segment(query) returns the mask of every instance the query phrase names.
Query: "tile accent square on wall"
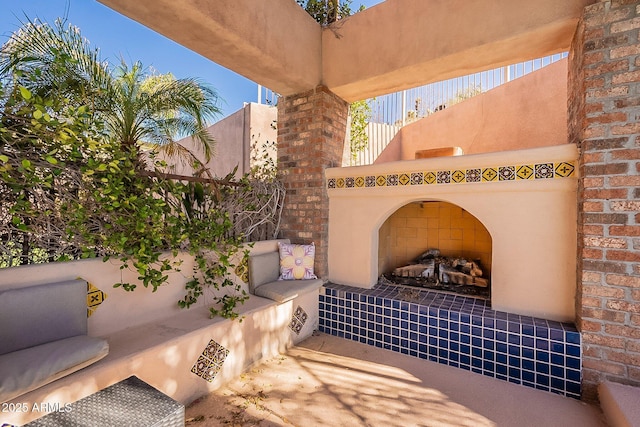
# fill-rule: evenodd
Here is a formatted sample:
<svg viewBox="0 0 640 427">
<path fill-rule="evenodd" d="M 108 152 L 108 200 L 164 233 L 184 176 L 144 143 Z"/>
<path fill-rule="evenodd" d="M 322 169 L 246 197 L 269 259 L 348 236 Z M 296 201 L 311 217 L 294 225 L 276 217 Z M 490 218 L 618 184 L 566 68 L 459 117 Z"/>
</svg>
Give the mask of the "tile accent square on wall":
<svg viewBox="0 0 640 427">
<path fill-rule="evenodd" d="M 93 315 L 97 309 L 104 301 L 108 295 L 87 281 L 87 318 Z"/>
<path fill-rule="evenodd" d="M 208 344 L 203 351 L 196 362 L 191 369 L 191 372 L 209 382 L 212 382 L 217 374 L 220 370 L 225 360 L 229 353 L 229 350 L 224 347 L 213 340 L 210 340 Z"/>
<path fill-rule="evenodd" d="M 293 314 L 291 321 L 289 325 L 289 328 L 298 335 L 301 331 L 303 327 L 307 320 L 308 316 L 302 307 L 298 306 Z"/>
</svg>

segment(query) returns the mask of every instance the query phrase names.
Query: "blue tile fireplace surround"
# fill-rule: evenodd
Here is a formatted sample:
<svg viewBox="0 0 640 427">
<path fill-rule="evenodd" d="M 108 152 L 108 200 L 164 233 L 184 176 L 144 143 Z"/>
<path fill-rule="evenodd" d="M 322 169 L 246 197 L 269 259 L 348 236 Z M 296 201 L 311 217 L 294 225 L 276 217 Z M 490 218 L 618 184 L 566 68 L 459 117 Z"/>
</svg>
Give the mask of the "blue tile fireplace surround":
<svg viewBox="0 0 640 427">
<path fill-rule="evenodd" d="M 325 333 L 459 368 L 514 383 L 579 399 L 581 390 L 581 347 L 580 334 L 572 324 L 558 322 L 492 310 L 487 300 L 394 285 L 377 285 L 370 290 L 329 283 L 321 290 L 319 305 L 319 330 Z"/>
</svg>

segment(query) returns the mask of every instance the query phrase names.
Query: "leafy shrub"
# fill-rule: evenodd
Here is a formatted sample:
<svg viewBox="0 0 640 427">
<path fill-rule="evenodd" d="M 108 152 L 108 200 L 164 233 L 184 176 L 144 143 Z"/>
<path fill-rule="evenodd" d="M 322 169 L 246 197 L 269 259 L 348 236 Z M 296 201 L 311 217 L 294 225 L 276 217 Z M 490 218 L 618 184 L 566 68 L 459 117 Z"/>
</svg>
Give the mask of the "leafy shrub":
<svg viewBox="0 0 640 427">
<path fill-rule="evenodd" d="M 0 212 L 0 267 L 94 257 L 117 258 L 122 262 L 122 268 L 137 270 L 139 282 L 113 285 L 132 292 L 140 283 L 155 290 L 167 284 L 169 271 L 181 269 L 176 256 L 182 249 L 196 258 L 193 278 L 187 285 L 185 298 L 178 303 L 182 307 L 190 307 L 209 289 L 214 291 L 211 314 L 232 318 L 238 317 L 233 309 L 248 298 L 240 286 L 231 279 L 233 271 L 246 260 L 247 254 L 243 247 L 251 222 L 247 213 L 271 216 L 280 214 L 283 194 L 273 203 L 273 189 L 279 194 L 281 184 L 254 186 L 248 177 L 235 181 L 230 175 L 222 180 L 184 181 L 164 179 L 160 172 L 143 173 L 138 167 L 138 150 L 127 148 L 105 136 L 104 129 L 86 107 L 74 107 L 61 99 L 56 100 L 38 97 L 22 86 L 8 94 L 0 92 L 3 113 L 0 122 L 0 192 L 3 202 Z M 277 236 L 279 220 L 269 221 L 275 225 L 267 239 Z M 272 207 L 265 208 L 266 198 Z"/>
</svg>

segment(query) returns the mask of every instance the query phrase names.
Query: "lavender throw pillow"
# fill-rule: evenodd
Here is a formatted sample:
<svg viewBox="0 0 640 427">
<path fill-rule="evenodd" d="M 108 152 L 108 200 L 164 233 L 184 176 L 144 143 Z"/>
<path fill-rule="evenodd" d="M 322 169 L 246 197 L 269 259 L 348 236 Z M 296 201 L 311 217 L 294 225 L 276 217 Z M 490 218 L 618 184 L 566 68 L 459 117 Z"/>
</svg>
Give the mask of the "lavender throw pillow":
<svg viewBox="0 0 640 427">
<path fill-rule="evenodd" d="M 279 280 L 318 279 L 314 272 L 315 245 L 313 243 L 309 245 L 302 245 L 279 243 L 280 265 L 280 275 Z"/>
</svg>

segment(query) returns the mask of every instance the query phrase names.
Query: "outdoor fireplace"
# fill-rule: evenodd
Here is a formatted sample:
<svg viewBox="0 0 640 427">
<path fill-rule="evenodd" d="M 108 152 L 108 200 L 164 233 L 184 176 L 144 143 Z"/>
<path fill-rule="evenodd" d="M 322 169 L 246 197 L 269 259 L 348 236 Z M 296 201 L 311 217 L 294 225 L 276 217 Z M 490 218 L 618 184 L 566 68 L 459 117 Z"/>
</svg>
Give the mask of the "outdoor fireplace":
<svg viewBox="0 0 640 427">
<path fill-rule="evenodd" d="M 379 283 L 405 285 L 490 299 L 491 259 L 491 235 L 478 219 L 458 206 L 444 202 L 424 200 L 407 204 L 399 209 L 388 218 L 379 229 L 378 247 Z"/>
<path fill-rule="evenodd" d="M 368 166 L 326 169 L 329 204 L 329 243 L 328 258 L 329 280 L 334 283 L 367 289 L 374 288 L 382 275 L 409 263 L 429 248 L 438 248 L 445 256 L 479 259 L 490 283 L 490 305 L 495 310 L 561 321 L 574 321 L 575 311 L 577 213 L 576 209 L 577 173 L 576 167 L 577 149 L 573 144 L 533 149 L 473 155 L 392 162 Z M 435 235 L 435 223 L 419 226 L 420 218 L 400 217 L 398 213 L 408 210 L 422 210 L 435 215 L 435 208 L 460 216 L 438 221 L 438 241 L 434 243 L 428 238 Z M 462 228 L 451 226 L 451 222 L 477 220 L 474 239 L 459 239 Z M 471 240 L 478 253 L 469 254 Z"/>
<path fill-rule="evenodd" d="M 576 157 L 576 146 L 568 145 L 529 150 L 396 162 L 362 167 L 327 169 L 326 173 L 329 202 L 329 281 L 321 291 L 319 303 L 319 328 L 322 332 L 478 373 L 514 383 L 575 397 L 580 397 L 581 337 L 572 322 L 574 318 L 576 275 Z M 448 289 L 434 291 L 430 288 L 402 286 L 386 281 L 394 276 L 399 280 L 418 280 L 430 285 L 442 285 L 444 275 L 449 274 Z M 485 298 L 451 293 L 463 289 L 489 289 Z M 481 281 L 486 279 L 486 287 L 474 286 L 473 281 Z"/>
</svg>

